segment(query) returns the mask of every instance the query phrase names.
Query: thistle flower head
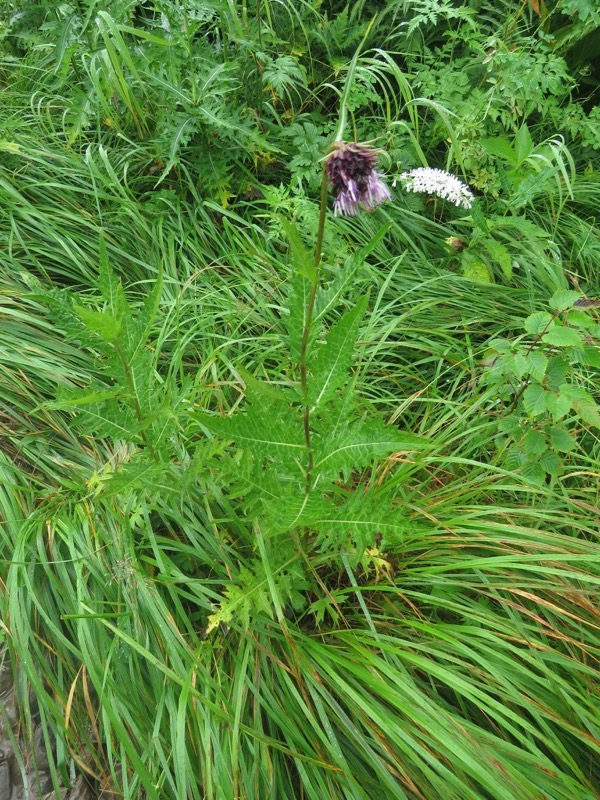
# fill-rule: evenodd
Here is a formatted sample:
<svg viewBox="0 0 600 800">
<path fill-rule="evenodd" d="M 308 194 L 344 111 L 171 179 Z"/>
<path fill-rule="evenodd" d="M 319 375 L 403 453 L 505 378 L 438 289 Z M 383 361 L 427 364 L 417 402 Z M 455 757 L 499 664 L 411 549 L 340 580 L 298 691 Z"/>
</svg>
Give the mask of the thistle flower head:
<svg viewBox="0 0 600 800">
<path fill-rule="evenodd" d="M 355 143 L 334 142 L 326 161 L 326 172 L 334 197 L 334 215 L 355 216 L 363 209 L 370 212 L 378 205 L 391 198 L 390 193 L 381 176 L 375 169 L 378 151 L 366 145 Z"/>
<path fill-rule="evenodd" d="M 468 186 L 452 174 L 439 169 L 427 168 L 418 168 L 400 175 L 400 179 L 403 183 L 406 191 L 431 194 L 450 201 L 458 207 L 471 208 L 475 198 Z"/>
</svg>

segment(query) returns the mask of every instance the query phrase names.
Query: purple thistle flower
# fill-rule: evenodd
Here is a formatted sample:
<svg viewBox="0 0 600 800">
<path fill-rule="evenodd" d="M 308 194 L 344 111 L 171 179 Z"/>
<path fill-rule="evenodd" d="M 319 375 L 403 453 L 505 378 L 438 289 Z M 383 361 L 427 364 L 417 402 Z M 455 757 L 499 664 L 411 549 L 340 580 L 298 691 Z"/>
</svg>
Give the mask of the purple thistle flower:
<svg viewBox="0 0 600 800">
<path fill-rule="evenodd" d="M 326 162 L 326 172 L 334 197 L 334 215 L 355 216 L 362 210 L 370 211 L 385 201 L 391 199 L 391 195 L 380 174 L 374 168 L 377 159 L 378 151 L 366 145 L 355 143 L 334 142 Z"/>
</svg>

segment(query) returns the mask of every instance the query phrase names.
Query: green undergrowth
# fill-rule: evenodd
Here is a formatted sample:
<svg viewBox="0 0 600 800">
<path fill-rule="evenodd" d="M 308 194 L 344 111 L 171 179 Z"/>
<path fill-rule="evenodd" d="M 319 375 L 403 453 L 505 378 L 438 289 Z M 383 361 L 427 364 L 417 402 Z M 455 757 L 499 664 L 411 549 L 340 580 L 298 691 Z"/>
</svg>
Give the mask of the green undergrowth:
<svg viewBox="0 0 600 800">
<path fill-rule="evenodd" d="M 598 77 L 576 48 L 585 39 L 592 54 L 599 16 L 592 3 L 420 3 L 115 2 L 104 10 L 84 0 L 14 7 L 2 16 L 1 65 L 6 97 L 0 116 L 0 573 L 2 636 L 18 687 L 24 741 L 40 726 L 57 794 L 82 772 L 94 786 L 131 800 L 319 799 L 594 800 L 600 780 L 598 545 L 599 144 L 594 134 Z M 337 129 L 339 97 L 348 116 L 346 138 L 376 139 L 393 198 L 370 215 L 326 220 L 318 275 L 311 259 L 319 227 L 320 163 Z M 403 190 L 399 173 L 426 164 L 462 174 L 478 192 L 471 211 Z M 307 334 L 308 391 L 302 395 L 302 348 L 312 287 L 316 301 Z"/>
</svg>

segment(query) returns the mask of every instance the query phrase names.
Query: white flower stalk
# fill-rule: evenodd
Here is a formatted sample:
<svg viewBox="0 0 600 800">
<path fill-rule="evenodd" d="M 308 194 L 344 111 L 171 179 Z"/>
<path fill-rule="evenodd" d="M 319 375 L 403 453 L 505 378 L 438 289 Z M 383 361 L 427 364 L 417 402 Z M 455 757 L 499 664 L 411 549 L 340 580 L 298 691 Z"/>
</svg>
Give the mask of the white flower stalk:
<svg viewBox="0 0 600 800">
<path fill-rule="evenodd" d="M 469 187 L 455 176 L 440 169 L 428 168 L 418 168 L 400 175 L 400 179 L 403 183 L 406 191 L 421 193 L 433 194 L 443 199 L 448 200 L 458 207 L 471 208 L 475 198 Z"/>
</svg>

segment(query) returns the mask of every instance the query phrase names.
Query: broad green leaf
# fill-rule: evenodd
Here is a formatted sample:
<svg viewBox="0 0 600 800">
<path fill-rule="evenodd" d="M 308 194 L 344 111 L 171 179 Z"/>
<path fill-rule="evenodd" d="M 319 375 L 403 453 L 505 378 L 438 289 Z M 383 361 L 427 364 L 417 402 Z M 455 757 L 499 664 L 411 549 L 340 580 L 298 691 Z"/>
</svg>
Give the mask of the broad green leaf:
<svg viewBox="0 0 600 800">
<path fill-rule="evenodd" d="M 581 293 L 576 291 L 561 289 L 555 292 L 549 301 L 550 308 L 556 311 L 564 311 L 573 307 L 577 301 L 582 297 Z"/>
<path fill-rule="evenodd" d="M 521 448 L 516 445 L 509 448 L 505 453 L 504 462 L 506 469 L 513 471 L 521 468 L 524 464 L 528 463 L 527 459 Z"/>
<path fill-rule="evenodd" d="M 533 350 L 526 354 L 525 358 L 527 366 L 526 370 L 534 380 L 541 383 L 544 378 L 548 364 L 548 359 L 546 355 L 540 351 Z"/>
<path fill-rule="evenodd" d="M 582 344 L 582 340 L 580 334 L 574 329 L 562 326 L 555 326 L 546 332 L 542 337 L 543 342 L 559 347 L 580 347 Z"/>
<path fill-rule="evenodd" d="M 546 407 L 552 416 L 554 422 L 556 422 L 563 418 L 570 411 L 572 406 L 570 398 L 567 395 L 559 393 L 547 392 L 545 396 L 545 401 Z"/>
<path fill-rule="evenodd" d="M 523 403 L 526 413 L 531 417 L 539 416 L 541 414 L 546 410 L 545 391 L 543 387 L 536 383 L 531 383 L 525 390 L 523 394 Z"/>
<path fill-rule="evenodd" d="M 595 427 L 600 427 L 600 409 L 598 405 L 591 394 L 581 387 L 570 384 L 563 384 L 561 387 L 561 393 L 570 399 L 573 408 L 584 422 Z"/>
<path fill-rule="evenodd" d="M 121 321 L 108 312 L 99 312 L 88 309 L 81 306 L 75 306 L 74 308 L 88 330 L 99 335 L 105 342 L 113 342 L 117 340 L 121 331 Z"/>
<path fill-rule="evenodd" d="M 485 151 L 489 154 L 503 159 L 508 162 L 511 166 L 518 166 L 518 158 L 515 150 L 512 146 L 508 139 L 500 137 L 492 137 L 482 139 L 481 143 Z"/>
<path fill-rule="evenodd" d="M 546 371 L 546 378 L 549 388 L 556 391 L 562 383 L 564 383 L 569 372 L 570 366 L 568 360 L 561 355 L 550 357 Z"/>
<path fill-rule="evenodd" d="M 511 414 L 499 420 L 498 425 L 498 430 L 504 433 L 509 434 L 515 437 L 520 433 L 521 428 L 522 416 L 515 414 Z"/>
<path fill-rule="evenodd" d="M 514 148 L 516 155 L 517 163 L 515 166 L 521 165 L 531 154 L 533 150 L 533 144 L 527 124 L 523 124 L 517 133 L 514 140 Z"/>
<path fill-rule="evenodd" d="M 539 312 L 534 312 L 527 317 L 524 322 L 524 328 L 530 335 L 537 336 L 543 331 L 550 327 L 554 323 L 552 315 L 547 312 L 541 311 Z"/>
<path fill-rule="evenodd" d="M 523 353 L 516 353 L 512 359 L 511 359 L 515 375 L 521 380 L 529 371 L 529 367 L 528 360 L 527 356 Z"/>
<path fill-rule="evenodd" d="M 537 457 L 546 451 L 547 447 L 546 439 L 542 433 L 535 429 L 530 429 L 522 440 L 522 446 L 523 450 L 529 459 Z"/>
<path fill-rule="evenodd" d="M 493 282 L 489 269 L 485 263 L 480 259 L 470 258 L 462 258 L 462 272 L 464 277 L 477 281 L 487 283 Z"/>
<path fill-rule="evenodd" d="M 600 346 L 585 345 L 582 349 L 581 354 L 581 361 L 584 365 L 600 368 Z"/>
<path fill-rule="evenodd" d="M 522 474 L 525 478 L 533 483 L 540 485 L 545 484 L 546 472 L 539 461 L 530 461 L 522 465 L 521 470 Z"/>
<path fill-rule="evenodd" d="M 568 324 L 577 328 L 586 329 L 593 327 L 594 321 L 592 317 L 584 311 L 575 308 L 568 311 Z"/>
<path fill-rule="evenodd" d="M 550 429 L 550 443 L 553 449 L 559 452 L 569 452 L 575 448 L 577 444 L 576 438 L 569 433 L 562 425 L 553 425 Z"/>
<path fill-rule="evenodd" d="M 317 350 L 312 365 L 312 376 L 309 381 L 309 404 L 315 408 L 325 403 L 332 397 L 338 388 L 344 385 L 347 380 L 358 330 L 367 307 L 368 301 L 368 295 L 363 295 L 354 308 L 344 315 L 329 333 L 326 343 Z"/>
<path fill-rule="evenodd" d="M 544 471 L 547 474 L 554 478 L 558 477 L 561 471 L 562 463 L 562 459 L 554 452 L 548 451 L 541 455 L 539 461 L 539 465 Z"/>
</svg>

